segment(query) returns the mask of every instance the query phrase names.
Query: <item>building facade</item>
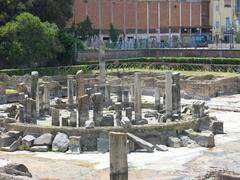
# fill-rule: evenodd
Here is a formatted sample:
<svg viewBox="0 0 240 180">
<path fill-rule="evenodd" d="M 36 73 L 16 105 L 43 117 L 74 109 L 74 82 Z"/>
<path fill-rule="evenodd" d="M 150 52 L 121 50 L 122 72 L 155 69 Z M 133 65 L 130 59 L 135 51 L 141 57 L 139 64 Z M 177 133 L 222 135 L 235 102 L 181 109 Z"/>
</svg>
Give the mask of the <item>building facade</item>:
<svg viewBox="0 0 240 180">
<path fill-rule="evenodd" d="M 74 7 L 74 16 L 67 24 L 67 26 L 75 25 L 83 21 L 88 16 L 89 16 L 95 28 L 98 29 L 102 38 L 108 38 L 108 31 L 110 24 L 113 24 L 116 29 L 123 34 L 125 38 L 144 39 L 155 38 L 158 42 L 162 39 L 169 40 L 176 39 L 180 39 L 185 36 L 189 36 L 194 33 L 206 33 L 210 32 L 209 11 L 210 0 L 75 0 Z"/>
<path fill-rule="evenodd" d="M 239 28 L 240 10 L 240 1 L 238 0 L 211 0 L 210 7 L 210 23 L 212 27 L 212 33 L 213 41 L 217 43 L 230 43 L 234 41 L 234 37 Z"/>
</svg>

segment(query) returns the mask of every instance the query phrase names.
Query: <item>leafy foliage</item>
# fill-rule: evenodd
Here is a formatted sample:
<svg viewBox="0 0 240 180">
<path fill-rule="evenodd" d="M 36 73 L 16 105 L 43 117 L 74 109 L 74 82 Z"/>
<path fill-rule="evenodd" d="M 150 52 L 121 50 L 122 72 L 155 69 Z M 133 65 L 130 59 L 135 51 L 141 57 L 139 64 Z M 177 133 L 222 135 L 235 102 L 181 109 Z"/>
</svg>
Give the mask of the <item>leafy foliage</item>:
<svg viewBox="0 0 240 180">
<path fill-rule="evenodd" d="M 14 18 L 18 15 L 23 12 L 28 12 L 34 15 L 39 17 L 42 21 L 47 21 L 51 23 L 56 23 L 60 28 L 64 27 L 65 23 L 68 19 L 72 17 L 73 1 L 74 0 L 0 0 L 0 25 L 4 25 L 5 24 Z"/>
<path fill-rule="evenodd" d="M 14 17 L 22 12 L 27 11 L 31 8 L 32 8 L 33 4 L 33 0 L 1 0 L 0 3 L 0 26 L 5 24 L 9 21 Z"/>
<path fill-rule="evenodd" d="M 77 36 L 81 37 L 82 40 L 85 41 L 89 38 L 93 37 L 96 33 L 95 28 L 94 30 L 93 25 L 89 17 L 87 16 L 85 20 L 83 22 L 79 23 L 75 30 Z"/>
<path fill-rule="evenodd" d="M 60 27 L 64 27 L 67 20 L 72 17 L 73 7 L 73 0 L 33 0 L 33 5 L 31 9 L 30 10 L 31 13 L 37 16 L 43 21 L 47 21 L 51 23 L 55 23 Z"/>
<path fill-rule="evenodd" d="M 113 43 L 116 43 L 118 41 L 118 37 L 119 35 L 116 29 L 115 29 L 113 24 L 110 24 L 109 32 L 110 38 Z"/>
<path fill-rule="evenodd" d="M 58 27 L 54 24 L 47 23 L 47 22 L 43 23 L 39 18 L 28 13 L 23 13 L 19 15 L 14 20 L 1 27 L 0 28 L 0 56 L 5 58 L 3 60 L 8 64 L 16 66 L 21 66 L 25 65 L 30 66 L 41 66 L 46 65 L 48 61 L 56 60 L 56 54 L 63 50 L 57 38 L 57 36 L 59 31 Z"/>
</svg>

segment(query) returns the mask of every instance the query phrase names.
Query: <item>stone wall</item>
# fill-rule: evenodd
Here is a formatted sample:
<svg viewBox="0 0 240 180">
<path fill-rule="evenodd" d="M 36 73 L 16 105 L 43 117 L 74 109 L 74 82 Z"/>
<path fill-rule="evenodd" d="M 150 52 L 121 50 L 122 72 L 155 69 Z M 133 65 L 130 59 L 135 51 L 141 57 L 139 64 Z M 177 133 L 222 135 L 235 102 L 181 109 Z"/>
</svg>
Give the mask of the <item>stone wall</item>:
<svg viewBox="0 0 240 180">
<path fill-rule="evenodd" d="M 154 57 L 211 57 L 228 57 L 226 58 L 234 57 L 232 58 L 240 57 L 240 51 L 235 49 L 230 50 L 222 49 L 141 49 L 137 50 L 133 49 L 134 50 L 114 50 L 106 51 L 105 58 L 106 60 L 113 59 L 120 59 L 132 57 L 149 57 L 147 56 Z M 78 62 L 85 61 L 97 60 L 98 58 L 98 52 L 79 52 L 78 55 Z"/>
<path fill-rule="evenodd" d="M 151 125 L 134 126 L 128 129 L 125 129 L 121 127 L 97 127 L 93 129 L 62 127 L 44 127 L 35 125 L 25 124 L 2 124 L 8 131 L 11 130 L 22 131 L 25 135 L 30 134 L 38 136 L 44 133 L 51 133 L 55 135 L 59 132 L 63 132 L 70 136 L 81 136 L 81 142 L 83 148 L 89 151 L 93 151 L 97 150 L 97 138 L 99 138 L 101 134 L 107 134 L 111 131 L 118 132 L 129 132 L 141 138 L 154 144 L 167 144 L 167 138 L 170 136 L 175 136 L 180 133 L 184 130 L 191 129 L 196 129 L 196 123 L 192 120 L 188 120 L 190 121 L 174 122 L 165 124 Z"/>
</svg>

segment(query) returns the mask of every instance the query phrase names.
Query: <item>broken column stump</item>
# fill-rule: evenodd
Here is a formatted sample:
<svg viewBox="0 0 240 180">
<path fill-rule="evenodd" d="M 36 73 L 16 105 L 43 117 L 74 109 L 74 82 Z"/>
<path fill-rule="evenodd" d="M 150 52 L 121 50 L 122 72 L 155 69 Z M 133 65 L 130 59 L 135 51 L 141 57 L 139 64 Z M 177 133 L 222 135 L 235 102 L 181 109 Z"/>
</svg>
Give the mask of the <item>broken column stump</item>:
<svg viewBox="0 0 240 180">
<path fill-rule="evenodd" d="M 128 152 L 127 141 L 127 135 L 126 133 L 110 132 L 109 134 L 109 138 L 110 162 L 110 180 L 127 180 L 128 178 L 128 165 L 127 156 Z"/>
</svg>

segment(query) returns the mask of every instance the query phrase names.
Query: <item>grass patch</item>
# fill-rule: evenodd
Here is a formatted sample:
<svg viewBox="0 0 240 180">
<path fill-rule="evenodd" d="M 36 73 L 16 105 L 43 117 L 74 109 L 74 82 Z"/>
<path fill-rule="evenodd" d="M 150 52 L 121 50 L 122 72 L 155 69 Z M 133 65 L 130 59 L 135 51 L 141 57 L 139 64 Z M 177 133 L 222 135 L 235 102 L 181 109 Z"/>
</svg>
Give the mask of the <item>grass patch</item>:
<svg viewBox="0 0 240 180">
<path fill-rule="evenodd" d="M 191 71 L 173 70 L 152 69 L 138 68 L 126 68 L 122 69 L 120 68 L 118 69 L 113 69 L 107 70 L 108 73 L 115 72 L 136 72 L 153 73 L 159 73 L 172 72 L 178 72 L 185 75 L 210 75 L 221 76 L 225 76 L 229 77 L 239 75 L 239 73 L 227 72 L 222 72 L 204 71 Z M 98 71 L 93 71 L 93 73 L 97 74 L 100 72 Z"/>
<path fill-rule="evenodd" d="M 5 92 L 7 95 L 12 94 L 14 94 L 18 92 L 17 90 L 13 89 L 6 89 Z"/>
</svg>

